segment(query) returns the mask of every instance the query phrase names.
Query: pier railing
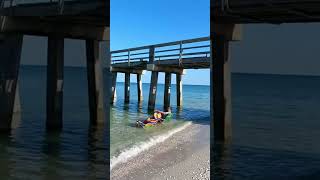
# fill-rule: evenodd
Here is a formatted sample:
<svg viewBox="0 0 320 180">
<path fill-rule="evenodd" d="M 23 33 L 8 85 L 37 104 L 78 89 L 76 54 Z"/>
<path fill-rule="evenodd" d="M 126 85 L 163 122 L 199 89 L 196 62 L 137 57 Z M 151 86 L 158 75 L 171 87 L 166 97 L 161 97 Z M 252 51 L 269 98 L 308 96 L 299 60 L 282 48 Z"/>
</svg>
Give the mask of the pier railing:
<svg viewBox="0 0 320 180">
<path fill-rule="evenodd" d="M 191 39 L 171 42 L 152 45 L 138 47 L 125 49 L 121 50 L 111 51 L 111 59 L 113 64 L 118 63 L 127 63 L 129 64 L 135 62 L 141 62 L 154 63 L 154 61 L 169 60 L 179 60 L 179 62 L 183 62 L 184 59 L 191 58 L 195 58 L 210 57 L 210 37 L 203 37 L 201 38 Z"/>
</svg>

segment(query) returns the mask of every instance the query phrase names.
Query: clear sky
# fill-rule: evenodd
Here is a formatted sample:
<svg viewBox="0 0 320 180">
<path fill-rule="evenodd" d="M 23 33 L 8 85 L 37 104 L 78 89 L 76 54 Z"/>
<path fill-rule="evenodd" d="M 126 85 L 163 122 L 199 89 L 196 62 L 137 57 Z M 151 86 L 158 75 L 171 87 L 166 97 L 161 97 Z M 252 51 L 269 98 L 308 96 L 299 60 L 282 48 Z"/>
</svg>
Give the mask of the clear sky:
<svg viewBox="0 0 320 180">
<path fill-rule="evenodd" d="M 111 50 L 123 49 L 133 47 L 167 42 L 179 40 L 210 36 L 210 0 L 111 0 L 111 32 L 110 36 L 111 40 Z M 209 84 L 209 70 L 188 70 L 186 75 L 183 78 L 184 83 L 191 84 Z M 150 72 L 147 72 L 143 77 L 143 82 L 150 82 Z M 163 79 L 164 75 L 160 72 L 159 79 L 159 83 L 164 83 Z M 124 75 L 122 74 L 118 76 L 118 81 L 124 81 Z M 132 82 L 135 82 L 135 76 L 132 77 Z M 172 83 L 175 83 L 175 79 L 173 76 Z"/>
</svg>

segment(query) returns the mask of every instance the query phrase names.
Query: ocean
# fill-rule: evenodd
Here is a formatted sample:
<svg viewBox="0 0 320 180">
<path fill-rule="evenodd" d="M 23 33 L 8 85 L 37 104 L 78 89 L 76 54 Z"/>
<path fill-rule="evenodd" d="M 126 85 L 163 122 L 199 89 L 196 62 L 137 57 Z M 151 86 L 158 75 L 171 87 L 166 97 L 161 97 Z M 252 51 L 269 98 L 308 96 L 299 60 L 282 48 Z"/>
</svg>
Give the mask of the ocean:
<svg viewBox="0 0 320 180">
<path fill-rule="evenodd" d="M 304 76 L 274 75 L 240 74 L 232 74 L 233 131 L 232 141 L 227 144 L 214 144 L 213 174 L 218 178 L 235 179 L 320 179 L 320 146 L 318 142 L 320 123 L 320 77 Z M 45 129 L 46 91 L 46 68 L 41 66 L 22 66 L 20 72 L 20 89 L 22 108 L 21 117 L 14 122 L 15 127 L 9 135 L 0 135 L 0 179 L 106 179 L 106 160 L 109 156 L 106 152 L 108 147 L 107 134 L 103 126 L 94 129 L 89 127 L 89 114 L 87 92 L 86 68 L 65 67 L 64 94 L 64 127 L 61 133 L 47 134 Z M 110 151 L 111 163 L 115 164 L 124 161 L 129 157 L 134 155 L 142 148 L 153 142 L 152 139 L 165 139 L 166 135 L 185 127 L 189 122 L 210 125 L 210 100 L 210 86 L 183 85 L 183 96 L 184 100 L 182 109 L 176 108 L 175 85 L 172 85 L 171 102 L 174 115 L 173 121 L 163 126 L 146 131 L 135 127 L 134 124 L 137 119 L 143 119 L 147 117 L 147 105 L 149 84 L 143 84 L 144 100 L 140 105 L 137 100 L 135 83 L 131 83 L 131 95 L 129 104 L 124 104 L 123 83 L 117 83 L 117 100 L 111 108 L 111 132 Z M 159 84 L 157 97 L 156 108 L 162 110 L 163 96 L 163 85 Z"/>
</svg>

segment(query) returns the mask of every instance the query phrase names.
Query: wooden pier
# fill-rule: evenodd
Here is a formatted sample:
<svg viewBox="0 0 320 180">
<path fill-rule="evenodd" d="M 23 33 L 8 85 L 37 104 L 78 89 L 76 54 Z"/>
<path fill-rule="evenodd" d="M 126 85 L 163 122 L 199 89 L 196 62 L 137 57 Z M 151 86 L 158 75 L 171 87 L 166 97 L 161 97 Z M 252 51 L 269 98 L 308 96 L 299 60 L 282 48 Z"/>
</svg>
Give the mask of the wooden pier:
<svg viewBox="0 0 320 180">
<path fill-rule="evenodd" d="M 206 69 L 210 68 L 210 37 L 204 37 L 202 38 L 198 38 L 165 43 L 139 47 L 113 51 L 111 52 L 112 64 L 111 70 L 113 74 L 113 78 L 117 77 L 116 73 L 125 73 L 125 103 L 129 103 L 130 93 L 130 74 L 136 74 L 137 76 L 138 101 L 142 101 L 142 86 L 141 77 L 144 71 L 151 71 L 151 79 L 149 92 L 148 109 L 153 110 L 155 106 L 157 90 L 158 76 L 159 72 L 165 73 L 165 87 L 163 105 L 164 109 L 170 106 L 171 82 L 172 73 L 176 75 L 177 92 L 177 106 L 182 106 L 182 75 L 184 75 L 186 69 Z M 113 79 L 112 94 L 112 103 L 114 100 L 116 91 L 115 88 L 116 79 Z"/>
<path fill-rule="evenodd" d="M 1 24 L 0 31 L 0 50 L 1 54 L 0 69 L 0 131 L 9 131 L 11 128 L 11 123 L 14 111 L 19 111 L 16 96 L 20 62 L 20 57 L 22 46 L 23 35 L 27 35 L 48 36 L 47 71 L 47 96 L 46 100 L 47 106 L 47 115 L 46 126 L 48 130 L 61 130 L 63 122 L 63 89 L 64 77 L 63 73 L 64 63 L 64 38 L 82 39 L 86 41 L 87 70 L 89 99 L 90 119 L 90 123 L 94 125 L 105 122 L 105 110 L 102 69 L 101 54 L 104 50 L 100 49 L 100 42 L 105 41 L 109 42 L 110 6 L 105 0 L 44 0 L 40 1 L 28 0 L 21 1 L 17 0 L 0 0 L 0 20 Z"/>
</svg>

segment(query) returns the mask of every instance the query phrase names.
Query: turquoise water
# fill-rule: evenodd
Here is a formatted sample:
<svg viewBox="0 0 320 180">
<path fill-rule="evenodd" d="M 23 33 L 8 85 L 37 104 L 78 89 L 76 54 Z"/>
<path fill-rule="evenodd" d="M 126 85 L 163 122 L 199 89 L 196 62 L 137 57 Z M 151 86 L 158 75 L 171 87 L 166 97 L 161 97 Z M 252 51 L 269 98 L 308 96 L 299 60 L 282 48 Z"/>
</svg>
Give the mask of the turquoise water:
<svg viewBox="0 0 320 180">
<path fill-rule="evenodd" d="M 319 129 L 320 125 L 320 77 L 241 74 L 232 74 L 233 137 L 230 144 L 215 144 L 212 152 L 213 156 L 213 172 L 217 179 L 320 179 L 320 146 L 319 141 L 320 133 Z M 0 135 L 0 179 L 107 179 L 106 161 L 109 156 L 106 152 L 109 147 L 109 144 L 105 127 L 90 128 L 89 123 L 86 70 L 82 68 L 65 68 L 64 101 L 64 127 L 61 133 L 53 134 L 47 134 L 45 130 L 45 117 L 46 67 L 21 67 L 20 76 L 20 81 L 22 108 L 21 118 L 14 122 L 15 127 L 9 135 Z M 135 83 L 131 87 L 131 100 L 129 105 L 123 105 L 123 84 L 118 82 L 118 100 L 112 108 L 111 129 L 111 153 L 115 156 L 124 150 L 146 139 L 151 135 L 164 134 L 188 121 L 194 123 L 209 124 L 209 87 L 184 85 L 184 105 L 181 111 L 177 110 L 175 104 L 175 86 L 172 87 L 172 105 L 175 116 L 173 123 L 150 131 L 143 131 L 132 126 L 136 119 L 146 117 L 146 107 L 148 91 L 148 84 L 144 84 L 144 100 L 140 110 L 137 100 Z M 159 85 L 157 101 L 157 108 L 162 109 L 163 93 L 163 86 Z"/>
<path fill-rule="evenodd" d="M 136 120 L 142 120 L 148 117 L 147 103 L 148 99 L 149 84 L 143 84 L 143 94 L 144 102 L 139 103 L 137 99 L 137 84 L 133 82 L 130 86 L 131 94 L 129 105 L 124 103 L 124 83 L 117 83 L 117 98 L 111 110 L 111 157 L 117 157 L 122 152 L 136 145 L 138 145 L 148 140 L 153 137 L 160 135 L 181 126 L 187 122 L 194 121 L 201 123 L 205 123 L 209 124 L 209 101 L 208 97 L 209 91 L 209 86 L 196 86 L 184 85 L 183 89 L 184 103 L 182 110 L 176 107 L 176 89 L 175 85 L 172 85 L 171 90 L 171 103 L 174 116 L 171 122 L 163 124 L 158 127 L 146 130 L 141 128 L 136 128 L 135 125 Z M 164 85 L 159 83 L 156 102 L 156 109 L 163 110 L 163 93 Z M 192 98 L 196 96 L 198 98 Z"/>
</svg>

